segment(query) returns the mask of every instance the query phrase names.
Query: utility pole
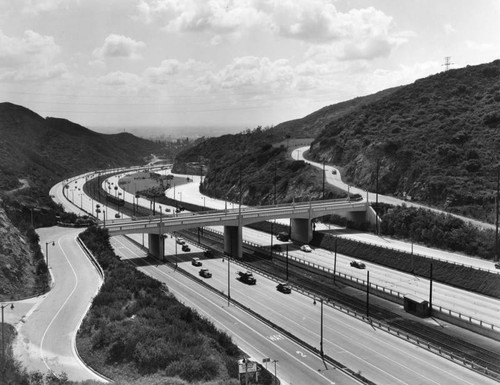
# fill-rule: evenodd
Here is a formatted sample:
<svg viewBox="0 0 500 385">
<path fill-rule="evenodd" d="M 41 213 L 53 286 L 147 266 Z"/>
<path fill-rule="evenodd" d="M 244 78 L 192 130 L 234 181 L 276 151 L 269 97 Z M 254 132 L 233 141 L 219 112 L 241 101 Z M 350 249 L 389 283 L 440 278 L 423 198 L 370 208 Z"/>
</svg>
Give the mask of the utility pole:
<svg viewBox="0 0 500 385">
<path fill-rule="evenodd" d="M 381 159 L 377 158 L 376 169 L 376 209 L 375 211 L 376 217 L 375 216 L 376 221 L 376 227 L 375 231 L 377 236 L 379 233 L 378 214 L 377 209 L 378 211 L 378 201 L 379 181 L 379 176 L 380 160 Z"/>
<path fill-rule="evenodd" d="M 369 275 L 369 271 L 367 271 L 367 281 L 366 298 L 366 313 L 367 319 L 369 316 L 369 290 L 370 286 Z"/>
<path fill-rule="evenodd" d="M 326 199 L 325 198 L 325 175 L 326 177 L 325 172 L 325 162 L 323 159 L 323 174 L 322 191 L 322 200 Z"/>
<path fill-rule="evenodd" d="M 498 242 L 499 234 L 499 214 L 500 192 L 500 168 L 497 168 L 497 183 L 496 204 L 496 222 L 495 243 L 495 259 L 498 263 L 499 259 L 499 246 Z"/>
<path fill-rule="evenodd" d="M 446 56 L 445 59 L 445 63 L 441 65 L 445 66 L 445 71 L 448 71 L 451 65 L 455 64 L 450 62 L 451 58 L 450 56 Z"/>
<path fill-rule="evenodd" d="M 338 237 L 335 237 L 334 255 L 334 266 L 333 277 L 333 281 L 335 284 L 336 274 L 336 270 L 337 252 L 337 243 Z"/>
<path fill-rule="evenodd" d="M 430 267 L 430 280 L 429 299 L 429 316 L 432 316 L 432 303 L 433 277 L 433 265 L 431 262 Z"/>
</svg>

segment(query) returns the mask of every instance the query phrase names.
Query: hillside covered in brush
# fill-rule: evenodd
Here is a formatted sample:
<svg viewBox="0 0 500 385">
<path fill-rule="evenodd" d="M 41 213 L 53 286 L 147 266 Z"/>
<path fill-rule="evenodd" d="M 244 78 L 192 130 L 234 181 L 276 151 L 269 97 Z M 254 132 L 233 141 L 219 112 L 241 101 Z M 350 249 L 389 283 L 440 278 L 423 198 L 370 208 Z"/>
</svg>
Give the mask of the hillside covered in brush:
<svg viewBox="0 0 500 385">
<path fill-rule="evenodd" d="M 309 154 L 310 159 L 325 161 L 341 167 L 345 178 L 352 184 L 374 191 L 377 169 L 379 169 L 379 189 L 381 193 L 399 196 L 408 195 L 413 199 L 467 215 L 475 214 L 483 219 L 492 214 L 500 154 L 500 59 L 491 63 L 443 72 L 420 80 L 401 88 L 377 101 L 362 106 L 350 113 L 329 122 L 312 144 Z"/>
<path fill-rule="evenodd" d="M 30 110 L 23 107 L 9 103 L 0 103 L 0 135 L 2 139 L 0 143 L 0 191 L 10 190 L 20 186 L 20 179 L 26 179 L 30 186 L 36 186 L 46 191 L 54 184 L 70 176 L 77 175 L 87 171 L 122 166 L 143 164 L 152 153 L 158 153 L 162 150 L 159 144 L 124 133 L 108 135 L 98 133 L 64 119 L 52 118 L 43 118 Z"/>
</svg>

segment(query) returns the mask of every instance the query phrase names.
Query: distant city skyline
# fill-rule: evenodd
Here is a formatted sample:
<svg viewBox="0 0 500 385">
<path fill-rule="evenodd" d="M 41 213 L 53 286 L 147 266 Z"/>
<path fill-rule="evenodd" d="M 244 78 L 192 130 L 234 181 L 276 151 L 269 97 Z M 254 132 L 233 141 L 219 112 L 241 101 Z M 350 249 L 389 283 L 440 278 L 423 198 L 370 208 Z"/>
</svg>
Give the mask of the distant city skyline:
<svg viewBox="0 0 500 385">
<path fill-rule="evenodd" d="M 416 80 L 446 70 L 445 58 L 450 57 L 450 69 L 490 62 L 500 58 L 500 1 L 427 0 L 81 0 L 0 0 L 0 100 L 22 105 L 41 115 L 64 118 L 87 127 L 111 127 L 128 130 L 135 127 L 224 127 L 233 132 L 258 126 L 267 126 L 302 117 L 323 107 L 392 87 L 411 83 Z"/>
</svg>

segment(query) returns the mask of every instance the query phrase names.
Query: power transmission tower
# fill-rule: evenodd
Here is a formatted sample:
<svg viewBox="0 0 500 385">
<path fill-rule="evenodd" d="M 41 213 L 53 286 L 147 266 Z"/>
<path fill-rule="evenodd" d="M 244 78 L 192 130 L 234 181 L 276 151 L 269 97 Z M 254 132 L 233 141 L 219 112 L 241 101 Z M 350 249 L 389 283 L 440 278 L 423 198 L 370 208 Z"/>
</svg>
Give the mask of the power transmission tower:
<svg viewBox="0 0 500 385">
<path fill-rule="evenodd" d="M 451 63 L 450 59 L 452 58 L 450 56 L 446 56 L 448 57 L 445 57 L 445 63 L 441 65 L 444 65 L 445 67 L 445 71 L 449 70 L 450 66 L 454 64 L 455 63 Z"/>
</svg>

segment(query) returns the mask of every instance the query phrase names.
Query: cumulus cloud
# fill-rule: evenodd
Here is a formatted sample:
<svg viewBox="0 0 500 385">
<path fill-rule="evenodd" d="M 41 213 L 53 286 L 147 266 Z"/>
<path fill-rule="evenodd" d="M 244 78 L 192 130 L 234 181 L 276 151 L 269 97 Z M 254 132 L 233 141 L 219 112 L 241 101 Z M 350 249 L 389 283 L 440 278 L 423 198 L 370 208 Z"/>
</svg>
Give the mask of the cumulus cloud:
<svg viewBox="0 0 500 385">
<path fill-rule="evenodd" d="M 346 60 L 368 59 L 388 55 L 393 49 L 407 40 L 394 34 L 392 17 L 372 7 L 361 9 L 353 9 L 346 12 L 339 11 L 330 0 L 209 0 L 201 2 L 194 0 L 140 0 L 138 10 L 142 20 L 149 23 L 156 22 L 170 32 L 205 32 L 210 35 L 209 40 L 210 44 L 219 45 L 227 35 L 239 37 L 253 28 L 285 38 L 321 45 L 343 44 L 341 57 Z"/>
<path fill-rule="evenodd" d="M 260 23 L 263 16 L 252 4 L 252 0 L 209 0 L 205 1 L 189 0 L 178 1 L 176 0 L 141 0 L 137 8 L 141 19 L 148 23 L 156 22 L 161 25 L 167 30 L 171 32 L 197 32 L 208 31 L 218 33 L 233 33 Z"/>
<path fill-rule="evenodd" d="M 137 41 L 125 36 L 116 34 L 110 34 L 105 40 L 103 46 L 94 50 L 93 52 L 93 56 L 100 60 L 104 60 L 108 58 L 119 58 L 138 59 L 143 58 L 138 51 L 145 46 L 145 42 Z"/>
<path fill-rule="evenodd" d="M 59 46 L 55 43 L 53 37 L 41 35 L 33 31 L 29 30 L 24 32 L 23 37 L 11 37 L 6 35 L 0 30 L 0 78 L 14 80 L 35 80 L 52 78 L 61 76 L 67 72 L 66 64 L 61 63 L 57 63 L 56 60 L 61 50 Z"/>
</svg>

